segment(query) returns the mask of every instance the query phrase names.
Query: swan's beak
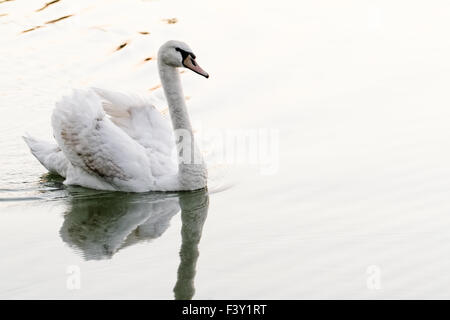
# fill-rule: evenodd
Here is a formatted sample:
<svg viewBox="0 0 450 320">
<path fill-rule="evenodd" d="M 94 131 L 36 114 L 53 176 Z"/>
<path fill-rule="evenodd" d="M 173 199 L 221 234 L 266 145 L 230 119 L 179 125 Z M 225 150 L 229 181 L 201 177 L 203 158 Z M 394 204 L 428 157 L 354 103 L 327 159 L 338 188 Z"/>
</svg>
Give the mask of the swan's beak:
<svg viewBox="0 0 450 320">
<path fill-rule="evenodd" d="M 207 78 L 209 78 L 209 76 L 207 72 L 205 71 L 196 63 L 195 58 L 194 58 L 190 55 L 188 55 L 183 61 L 183 65 L 187 68 Z"/>
</svg>

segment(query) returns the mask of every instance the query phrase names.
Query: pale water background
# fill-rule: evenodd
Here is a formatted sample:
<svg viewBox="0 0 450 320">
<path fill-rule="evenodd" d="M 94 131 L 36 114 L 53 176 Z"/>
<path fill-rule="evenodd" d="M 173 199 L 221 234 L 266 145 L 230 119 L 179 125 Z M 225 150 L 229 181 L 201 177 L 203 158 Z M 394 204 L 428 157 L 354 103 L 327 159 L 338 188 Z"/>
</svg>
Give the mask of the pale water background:
<svg viewBox="0 0 450 320">
<path fill-rule="evenodd" d="M 447 1 L 191 1 L 60 1 L 44 8 L 45 1 L 18 1 L 0 2 L 0 298 L 146 298 L 244 299 L 351 298 L 450 298 L 450 41 L 448 36 L 450 5 Z M 20 138 L 26 132 L 41 138 L 51 138 L 50 117 L 55 100 L 71 88 L 95 85 L 113 89 L 148 92 L 159 83 L 154 59 L 158 46 L 168 39 L 180 39 L 191 45 L 201 66 L 212 76 L 207 80 L 187 71 L 182 77 L 192 118 L 204 129 L 274 129 L 279 131 L 278 169 L 273 175 L 262 175 L 259 166 L 228 166 L 213 177 L 209 198 L 206 193 L 126 195 L 64 187 L 57 178 L 47 176 Z M 81 289 L 69 291 L 67 283 L 71 266 L 80 268 Z"/>
</svg>

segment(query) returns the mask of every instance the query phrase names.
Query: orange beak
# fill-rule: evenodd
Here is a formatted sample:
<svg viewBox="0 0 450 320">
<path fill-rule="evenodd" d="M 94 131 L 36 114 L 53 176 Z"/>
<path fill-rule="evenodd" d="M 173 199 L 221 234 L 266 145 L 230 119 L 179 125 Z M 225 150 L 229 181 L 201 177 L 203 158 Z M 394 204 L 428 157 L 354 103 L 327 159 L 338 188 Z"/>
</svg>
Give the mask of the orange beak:
<svg viewBox="0 0 450 320">
<path fill-rule="evenodd" d="M 191 55 L 187 55 L 187 56 L 183 61 L 183 65 L 187 68 L 207 78 L 209 78 L 209 76 L 207 72 L 202 69 Z"/>
</svg>

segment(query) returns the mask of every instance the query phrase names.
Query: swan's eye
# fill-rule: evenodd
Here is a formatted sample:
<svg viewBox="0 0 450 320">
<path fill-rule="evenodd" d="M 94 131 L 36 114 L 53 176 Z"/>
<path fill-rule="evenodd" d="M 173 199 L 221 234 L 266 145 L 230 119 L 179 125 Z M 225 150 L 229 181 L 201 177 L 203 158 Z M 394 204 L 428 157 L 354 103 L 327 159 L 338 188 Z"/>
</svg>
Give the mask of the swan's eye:
<svg viewBox="0 0 450 320">
<path fill-rule="evenodd" d="M 176 46 L 175 50 L 181 53 L 183 60 L 187 57 L 187 52 L 177 47 Z"/>
<path fill-rule="evenodd" d="M 196 57 L 192 52 L 188 52 L 180 48 L 176 47 L 175 50 L 181 53 L 183 60 L 187 58 L 186 57 L 190 55 L 194 60 Z"/>
</svg>

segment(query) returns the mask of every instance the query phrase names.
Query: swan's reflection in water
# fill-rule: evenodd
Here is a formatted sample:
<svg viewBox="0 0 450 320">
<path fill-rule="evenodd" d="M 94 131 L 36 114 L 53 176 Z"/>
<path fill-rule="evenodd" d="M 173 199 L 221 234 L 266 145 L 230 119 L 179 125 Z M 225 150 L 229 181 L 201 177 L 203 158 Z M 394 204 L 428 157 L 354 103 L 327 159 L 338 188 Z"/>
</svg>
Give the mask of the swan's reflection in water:
<svg viewBox="0 0 450 320">
<path fill-rule="evenodd" d="M 184 193 L 179 196 L 179 202 L 181 209 L 182 229 L 181 227 L 182 242 L 180 252 L 180 264 L 178 270 L 177 282 L 174 289 L 175 299 L 182 299 L 186 300 L 192 298 L 195 292 L 194 281 L 196 265 L 199 254 L 198 245 L 200 241 L 203 227 L 207 214 L 209 202 L 209 198 L 205 190 L 204 192 Z"/>
<path fill-rule="evenodd" d="M 63 241 L 80 252 L 86 260 L 110 259 L 117 252 L 129 246 L 142 241 L 146 241 L 160 237 L 168 229 L 171 218 L 181 210 L 182 227 L 181 231 L 182 239 L 177 281 L 174 289 L 175 299 L 191 299 L 194 294 L 194 280 L 197 260 L 199 255 L 198 246 L 207 214 L 209 201 L 208 193 L 206 189 L 196 191 L 165 194 L 136 194 L 97 192 L 90 194 L 85 192 L 80 196 L 76 191 L 71 193 L 70 206 L 64 217 L 64 222 L 60 231 Z"/>
</svg>

